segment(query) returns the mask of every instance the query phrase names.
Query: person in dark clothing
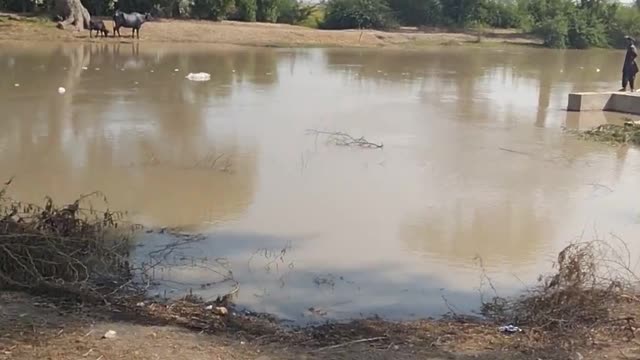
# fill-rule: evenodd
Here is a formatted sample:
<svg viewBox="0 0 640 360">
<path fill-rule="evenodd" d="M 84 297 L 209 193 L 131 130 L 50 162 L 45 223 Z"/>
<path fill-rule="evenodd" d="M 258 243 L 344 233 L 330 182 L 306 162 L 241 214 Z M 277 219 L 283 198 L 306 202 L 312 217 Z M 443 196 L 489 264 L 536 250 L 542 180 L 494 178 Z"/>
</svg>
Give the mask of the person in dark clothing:
<svg viewBox="0 0 640 360">
<path fill-rule="evenodd" d="M 622 89 L 619 91 L 626 91 L 627 83 L 629 84 L 631 92 L 635 91 L 634 83 L 635 77 L 639 70 L 637 64 L 635 60 L 638 54 L 635 45 L 634 46 L 635 40 L 627 35 L 625 38 L 627 43 L 627 49 L 623 66 L 622 71 Z"/>
</svg>

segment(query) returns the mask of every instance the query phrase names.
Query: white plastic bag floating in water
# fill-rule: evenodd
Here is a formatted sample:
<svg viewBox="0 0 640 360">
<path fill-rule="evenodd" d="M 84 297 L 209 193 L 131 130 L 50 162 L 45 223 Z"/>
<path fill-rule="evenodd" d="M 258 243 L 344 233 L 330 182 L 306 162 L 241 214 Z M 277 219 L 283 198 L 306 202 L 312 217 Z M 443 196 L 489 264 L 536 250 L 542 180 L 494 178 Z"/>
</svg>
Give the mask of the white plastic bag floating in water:
<svg viewBox="0 0 640 360">
<path fill-rule="evenodd" d="M 64 94 L 66 91 L 67 90 L 63 87 L 59 87 L 58 89 L 58 93 L 60 94 Z"/>
<path fill-rule="evenodd" d="M 210 74 L 203 72 L 199 72 L 201 73 L 190 73 L 185 77 L 188 79 L 192 81 L 209 81 L 210 79 Z"/>
</svg>

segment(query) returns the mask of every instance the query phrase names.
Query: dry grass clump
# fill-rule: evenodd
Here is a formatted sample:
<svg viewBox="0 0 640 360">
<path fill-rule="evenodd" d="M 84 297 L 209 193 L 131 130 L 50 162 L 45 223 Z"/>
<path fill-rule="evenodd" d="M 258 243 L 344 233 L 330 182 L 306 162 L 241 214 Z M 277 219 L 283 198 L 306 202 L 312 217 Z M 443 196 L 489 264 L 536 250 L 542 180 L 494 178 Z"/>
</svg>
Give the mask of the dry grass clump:
<svg viewBox="0 0 640 360">
<path fill-rule="evenodd" d="M 594 128 L 579 133 L 579 137 L 588 140 L 610 143 L 626 144 L 628 143 L 636 145 L 640 145 L 640 124 L 628 120 L 624 125 L 608 124 L 600 125 Z"/>
<path fill-rule="evenodd" d="M 113 293 L 132 278 L 129 262 L 129 233 L 119 229 L 121 214 L 107 210 L 103 212 L 82 208 L 92 199 L 106 200 L 97 193 L 84 196 L 70 204 L 62 207 L 56 206 L 51 199 L 47 198 L 42 206 L 27 204 L 6 197 L 6 187 L 0 190 L 0 286 L 40 292 L 62 291 L 68 293 L 85 296 L 103 296 Z"/>
<path fill-rule="evenodd" d="M 618 249 L 609 242 L 599 241 L 587 242 L 573 243 L 562 250 L 558 255 L 555 265 L 556 272 L 549 276 L 540 278 L 540 284 L 521 297 L 513 300 L 497 298 L 483 306 L 483 313 L 495 319 L 552 332 L 574 333 L 580 330 L 589 330 L 599 325 L 606 324 L 619 318 L 614 312 L 618 303 L 629 294 L 633 293 L 638 280 L 632 270 L 630 253 L 623 241 Z"/>
</svg>

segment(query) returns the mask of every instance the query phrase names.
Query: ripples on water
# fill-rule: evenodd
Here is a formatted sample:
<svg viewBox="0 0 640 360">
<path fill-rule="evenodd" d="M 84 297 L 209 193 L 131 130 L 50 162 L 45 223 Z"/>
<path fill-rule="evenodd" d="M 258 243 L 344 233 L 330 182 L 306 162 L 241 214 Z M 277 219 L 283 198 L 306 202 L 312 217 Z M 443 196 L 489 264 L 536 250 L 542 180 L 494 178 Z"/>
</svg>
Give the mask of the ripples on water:
<svg viewBox="0 0 640 360">
<path fill-rule="evenodd" d="M 61 202 L 97 189 L 106 193 L 113 208 L 129 210 L 131 219 L 152 226 L 173 226 L 206 233 L 206 239 L 182 254 L 187 257 L 227 258 L 240 287 L 238 303 L 292 319 L 344 318 L 374 313 L 400 318 L 446 313 L 443 296 L 463 312 L 478 307 L 481 272 L 474 257 L 479 256 L 502 296 L 510 295 L 548 269 L 557 250 L 577 236 L 605 238 L 610 231 L 629 241 L 633 251 L 638 233 L 638 151 L 578 141 L 562 132 L 561 126 L 580 128 L 621 120 L 619 114 L 569 114 L 564 111 L 568 91 L 617 88 L 621 53 L 612 51 L 578 52 L 515 48 L 436 48 L 422 52 L 367 50 L 283 50 L 116 44 L 18 46 L 3 44 L 0 54 L 0 110 L 0 165 L 6 177 L 16 175 L 11 194 L 26 201 L 38 201 L 48 194 Z M 308 129 L 344 131 L 385 145 L 383 150 L 335 147 L 304 133 Z M 206 282 L 207 275 L 194 270 L 177 269 L 163 276 L 186 283 Z M 148 234 L 141 237 L 140 253 L 169 239 Z M 197 84 L 184 79 L 189 72 L 210 72 L 212 81 Z M 205 297 L 221 289 L 205 289 Z M 61 86 L 67 90 L 63 96 L 56 91 Z"/>
</svg>

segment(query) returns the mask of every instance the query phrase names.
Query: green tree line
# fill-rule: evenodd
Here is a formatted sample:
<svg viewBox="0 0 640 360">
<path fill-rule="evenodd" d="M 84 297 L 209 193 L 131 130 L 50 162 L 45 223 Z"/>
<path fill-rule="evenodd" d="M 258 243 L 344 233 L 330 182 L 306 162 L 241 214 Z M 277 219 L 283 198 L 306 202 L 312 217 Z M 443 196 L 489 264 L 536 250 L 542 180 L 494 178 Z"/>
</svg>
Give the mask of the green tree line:
<svg viewBox="0 0 640 360">
<path fill-rule="evenodd" d="M 326 16 L 322 25 L 327 28 L 391 28 L 399 25 L 410 26 L 438 26 L 460 28 L 470 28 L 486 26 L 496 28 L 512 28 L 539 35 L 547 47 L 566 48 L 612 47 L 624 46 L 623 35 L 640 36 L 640 0 L 635 1 L 635 6 L 621 4 L 614 0 L 328 0 L 326 7 Z"/>
<path fill-rule="evenodd" d="M 624 47 L 623 35 L 640 36 L 640 0 L 636 0 L 634 6 L 622 4 L 615 0 L 327 0 L 315 5 L 296 0 L 81 0 L 93 16 L 110 16 L 116 8 L 125 11 L 149 12 L 159 17 L 189 18 L 219 20 L 224 19 L 244 21 L 278 22 L 316 26 L 328 29 L 387 29 L 400 26 L 471 28 L 479 27 L 514 28 L 539 35 L 547 47 L 566 48 L 612 47 Z M 54 0 L 0 0 L 0 10 L 27 12 L 48 8 Z M 322 8 L 322 16 L 317 15 Z"/>
</svg>

